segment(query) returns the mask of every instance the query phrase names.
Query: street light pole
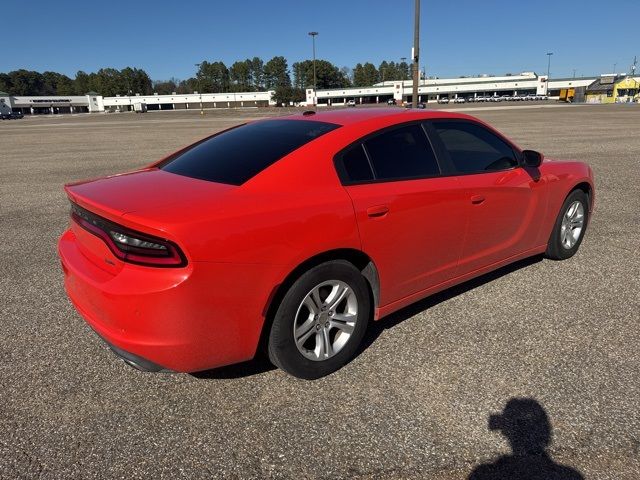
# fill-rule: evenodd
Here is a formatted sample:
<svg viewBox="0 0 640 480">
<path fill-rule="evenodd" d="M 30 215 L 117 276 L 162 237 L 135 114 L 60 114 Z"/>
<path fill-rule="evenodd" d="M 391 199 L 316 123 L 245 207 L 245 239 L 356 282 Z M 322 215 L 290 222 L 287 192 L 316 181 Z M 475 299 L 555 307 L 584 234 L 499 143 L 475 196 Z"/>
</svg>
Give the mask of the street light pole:
<svg viewBox="0 0 640 480">
<path fill-rule="evenodd" d="M 127 71 L 126 81 L 127 85 L 127 95 L 129 99 L 129 111 L 133 111 L 131 97 L 132 91 L 130 85 L 130 81 L 129 76 Z"/>
<path fill-rule="evenodd" d="M 308 35 L 312 36 L 313 59 L 313 85 L 314 93 L 313 104 L 316 105 L 316 91 L 317 87 L 316 82 L 316 65 L 315 42 L 315 38 L 318 34 L 318 32 L 314 31 L 308 33 Z"/>
<path fill-rule="evenodd" d="M 546 93 L 548 96 L 549 92 L 549 87 L 550 67 L 551 57 L 553 54 L 553 52 L 547 52 L 546 54 L 548 57 L 547 80 L 546 78 Z"/>
<path fill-rule="evenodd" d="M 413 109 L 417 108 L 418 102 L 419 69 L 419 44 L 420 4 L 420 0 L 415 0 L 414 25 L 414 35 L 413 58 L 413 81 L 412 104 Z"/>
<path fill-rule="evenodd" d="M 198 79 L 198 84 L 200 100 L 200 115 L 204 115 L 202 99 L 202 90 L 201 79 L 201 75 L 199 71 L 201 66 L 201 63 L 196 63 L 195 66 L 198 67 L 197 77 Z"/>
</svg>

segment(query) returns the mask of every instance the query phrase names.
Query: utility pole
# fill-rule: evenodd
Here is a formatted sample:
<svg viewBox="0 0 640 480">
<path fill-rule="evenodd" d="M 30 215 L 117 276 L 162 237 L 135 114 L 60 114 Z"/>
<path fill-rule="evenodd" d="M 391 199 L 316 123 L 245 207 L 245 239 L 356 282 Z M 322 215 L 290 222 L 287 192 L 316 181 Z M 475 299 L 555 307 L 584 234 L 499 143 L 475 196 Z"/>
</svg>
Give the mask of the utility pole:
<svg viewBox="0 0 640 480">
<path fill-rule="evenodd" d="M 414 35 L 414 43 L 412 55 L 413 59 L 413 82 L 412 103 L 412 107 L 416 110 L 418 103 L 419 68 L 419 35 L 420 13 L 420 0 L 415 0 Z"/>
<path fill-rule="evenodd" d="M 308 35 L 312 36 L 313 52 L 313 80 L 314 96 L 313 101 L 314 107 L 316 104 L 316 91 L 317 87 L 316 82 L 316 66 L 315 45 L 315 38 L 318 34 L 318 32 L 314 31 L 308 33 Z"/>
</svg>

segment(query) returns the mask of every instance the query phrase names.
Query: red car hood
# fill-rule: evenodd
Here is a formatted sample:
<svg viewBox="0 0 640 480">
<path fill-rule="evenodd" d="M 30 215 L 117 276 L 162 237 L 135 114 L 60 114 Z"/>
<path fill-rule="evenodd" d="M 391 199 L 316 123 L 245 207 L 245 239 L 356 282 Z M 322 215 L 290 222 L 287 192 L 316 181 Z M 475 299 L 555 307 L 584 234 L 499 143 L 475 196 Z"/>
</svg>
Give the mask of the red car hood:
<svg viewBox="0 0 640 480">
<path fill-rule="evenodd" d="M 66 185 L 65 189 L 71 200 L 83 207 L 100 215 L 108 217 L 118 217 L 141 210 L 150 211 L 166 207 L 183 205 L 187 206 L 196 204 L 206 198 L 215 199 L 236 188 L 236 186 L 200 180 L 167 172 L 153 168 L 134 172 Z"/>
</svg>

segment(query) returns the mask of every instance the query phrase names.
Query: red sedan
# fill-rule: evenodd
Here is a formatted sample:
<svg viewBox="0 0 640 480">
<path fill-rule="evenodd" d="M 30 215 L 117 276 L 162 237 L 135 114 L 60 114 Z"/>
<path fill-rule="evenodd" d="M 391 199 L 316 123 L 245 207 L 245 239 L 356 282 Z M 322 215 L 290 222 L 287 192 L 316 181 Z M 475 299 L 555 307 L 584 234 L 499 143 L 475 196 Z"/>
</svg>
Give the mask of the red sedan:
<svg viewBox="0 0 640 480">
<path fill-rule="evenodd" d="M 299 378 L 317 378 L 337 370 L 354 356 L 370 321 L 377 320 L 417 300 L 520 259 L 542 253 L 555 260 L 571 257 L 581 244 L 594 203 L 593 171 L 582 162 L 543 160 L 541 153 L 521 149 L 485 123 L 466 115 L 442 112 L 365 109 L 304 114 L 249 123 L 220 132 L 181 150 L 142 170 L 65 186 L 71 205 L 71 225 L 58 242 L 67 293 L 83 317 L 120 357 L 141 370 L 191 372 L 248 360 L 263 346 L 274 364 Z"/>
</svg>

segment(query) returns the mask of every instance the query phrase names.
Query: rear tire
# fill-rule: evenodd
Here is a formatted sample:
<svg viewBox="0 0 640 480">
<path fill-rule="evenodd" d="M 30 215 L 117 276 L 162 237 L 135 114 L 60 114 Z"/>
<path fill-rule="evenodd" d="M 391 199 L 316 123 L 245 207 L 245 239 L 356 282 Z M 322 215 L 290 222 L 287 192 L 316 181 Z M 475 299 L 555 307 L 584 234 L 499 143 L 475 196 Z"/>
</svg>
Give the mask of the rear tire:
<svg viewBox="0 0 640 480">
<path fill-rule="evenodd" d="M 366 281 L 358 269 L 344 259 L 324 263 L 312 268 L 295 281 L 286 293 L 275 314 L 268 340 L 268 354 L 272 363 L 293 376 L 305 379 L 316 379 L 334 372 L 353 358 L 366 331 L 371 310 L 371 299 Z"/>
<path fill-rule="evenodd" d="M 571 192 L 566 199 L 561 208 L 555 223 L 550 237 L 545 255 L 548 258 L 556 260 L 564 260 L 573 256 L 577 251 L 584 237 L 589 218 L 589 200 L 587 194 L 583 191 L 578 189 Z"/>
</svg>

